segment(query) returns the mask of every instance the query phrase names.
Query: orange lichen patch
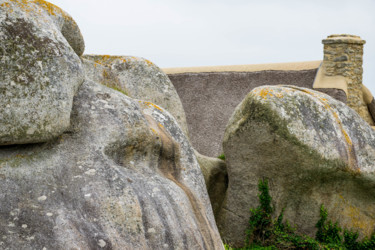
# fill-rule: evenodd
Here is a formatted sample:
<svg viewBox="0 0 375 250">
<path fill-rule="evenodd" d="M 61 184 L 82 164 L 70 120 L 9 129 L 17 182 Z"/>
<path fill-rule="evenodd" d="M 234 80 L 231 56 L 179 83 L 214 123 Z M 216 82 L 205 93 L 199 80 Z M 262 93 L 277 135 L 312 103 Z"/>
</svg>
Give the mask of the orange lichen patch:
<svg viewBox="0 0 375 250">
<path fill-rule="evenodd" d="M 1 7 L 5 7 L 10 8 L 10 4 L 7 2 L 5 2 L 0 5 Z"/>
<path fill-rule="evenodd" d="M 150 127 L 151 131 L 156 135 L 158 135 L 158 132 L 154 129 Z"/>
<path fill-rule="evenodd" d="M 160 123 L 158 123 L 159 127 L 164 128 L 164 126 Z"/>
<path fill-rule="evenodd" d="M 143 103 L 150 107 L 153 107 L 161 111 L 163 111 L 161 108 L 154 104 L 150 102 L 144 101 Z"/>
<path fill-rule="evenodd" d="M 277 92 L 275 93 L 273 89 L 268 89 L 264 88 L 260 90 L 257 94 L 259 96 L 263 98 L 263 99 L 267 99 L 269 97 L 283 98 L 284 96 L 283 94 L 279 92 L 277 94 Z"/>
<path fill-rule="evenodd" d="M 37 4 L 49 13 L 50 15 L 55 16 L 58 14 L 64 16 L 64 17 L 67 16 L 65 12 L 60 8 L 55 5 L 50 3 L 43 0 L 33 0 L 32 2 Z"/>
<path fill-rule="evenodd" d="M 273 97 L 271 96 L 275 96 L 270 92 L 274 92 L 273 91 L 272 89 L 268 89 L 264 88 L 260 90 L 257 94 L 259 96 L 263 98 L 263 99 L 267 99 L 268 96 Z"/>
<path fill-rule="evenodd" d="M 103 55 L 85 55 L 84 58 L 94 62 L 94 63 L 106 66 L 109 66 L 113 64 L 114 62 L 119 63 L 125 63 L 125 64 L 133 62 L 144 62 L 149 66 L 153 66 L 154 64 L 150 61 L 146 59 L 142 59 L 132 56 L 123 56 Z"/>
<path fill-rule="evenodd" d="M 150 61 L 146 59 L 145 58 L 145 62 L 149 65 L 147 66 L 153 66 L 154 64 Z"/>
<path fill-rule="evenodd" d="M 350 147 L 349 150 L 351 150 L 352 142 L 347 132 L 342 128 L 342 132 L 345 138 L 347 143 Z M 341 121 L 338 116 L 338 114 L 332 111 L 333 114 L 338 124 L 342 127 L 342 125 Z"/>
<path fill-rule="evenodd" d="M 127 61 L 126 59 L 120 56 L 102 55 L 95 55 L 93 59 L 93 60 L 96 64 L 107 65 L 112 64 L 115 60 L 119 60 L 123 63 L 126 63 Z"/>
<path fill-rule="evenodd" d="M 49 15 L 54 16 L 59 15 L 66 19 L 67 19 L 71 20 L 72 18 L 60 8 L 57 6 L 43 0 L 34 0 L 30 1 L 26 0 L 8 0 L 8 1 L 0 5 L 3 7 L 7 7 L 11 9 L 9 11 L 13 12 L 13 8 L 12 10 L 11 7 L 10 3 L 16 4 L 21 10 L 27 13 L 28 13 L 32 12 L 37 14 L 41 14 L 41 10 L 37 8 L 32 4 L 36 4 L 47 12 Z"/>
<path fill-rule="evenodd" d="M 8 0 L 8 1 L 3 3 L 1 6 L 4 7 L 4 6 L 10 9 L 10 10 L 8 11 L 13 12 L 13 10 L 11 4 L 19 5 L 18 6 L 19 8 L 25 12 L 28 13 L 34 10 L 36 10 L 30 6 L 28 1 L 26 0 Z"/>
<path fill-rule="evenodd" d="M 9 3 L 7 2 L 5 2 L 1 4 L 0 7 L 9 9 L 6 11 L 12 13 L 13 12 L 13 8 L 12 10 L 11 7 Z"/>
</svg>

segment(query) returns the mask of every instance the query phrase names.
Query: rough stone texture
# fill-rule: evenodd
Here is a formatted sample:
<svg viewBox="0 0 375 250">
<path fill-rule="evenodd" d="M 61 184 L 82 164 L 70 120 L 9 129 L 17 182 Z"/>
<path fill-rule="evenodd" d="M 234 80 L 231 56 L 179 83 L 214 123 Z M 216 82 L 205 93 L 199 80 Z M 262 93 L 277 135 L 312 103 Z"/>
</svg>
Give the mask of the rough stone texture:
<svg viewBox="0 0 375 250">
<path fill-rule="evenodd" d="M 74 51 L 63 34 L 69 34 L 69 41 L 81 40 L 78 28 L 71 19 L 65 22 L 67 15 L 57 7 L 43 1 L 0 0 L 0 129 L 0 145 L 44 142 L 61 134 L 69 127 L 73 97 L 84 78 L 84 75 L 80 59 Z M 63 25 L 68 21 L 70 25 Z"/>
<path fill-rule="evenodd" d="M 32 0 L 28 2 L 31 2 L 37 4 L 46 12 L 51 16 L 64 37 L 75 52 L 78 56 L 82 56 L 84 52 L 85 46 L 83 37 L 78 26 L 72 17 L 67 13 L 57 6 L 43 0 Z M 22 2 L 19 0 L 12 0 L 18 2 Z"/>
<path fill-rule="evenodd" d="M 141 58 L 129 56 L 88 55 L 84 55 L 84 65 L 87 77 L 102 84 L 115 89 L 133 98 L 140 99 L 154 103 L 168 110 L 177 120 L 185 134 L 188 135 L 188 129 L 184 110 L 179 97 L 173 85 L 165 73 L 160 70 L 161 69 L 148 60 Z"/>
<path fill-rule="evenodd" d="M 119 92 L 87 80 L 80 88 L 74 100 L 71 130 L 65 133 L 56 140 L 47 143 L 30 145 L 4 146 L 0 148 L 0 247 L 7 249 L 210 249 L 224 249 L 218 233 L 203 178 L 192 148 L 175 120 L 168 112 L 149 102 L 137 101 L 127 97 Z"/>
<path fill-rule="evenodd" d="M 366 42 L 360 39 L 360 37 L 351 35 L 341 34 L 343 35 L 332 35 L 323 40 L 324 48 L 324 55 L 323 66 L 325 69 L 325 76 L 342 76 L 346 78 L 347 84 L 347 105 L 352 108 L 365 120 L 371 125 L 375 125 L 373 120 L 368 110 L 368 108 L 363 98 L 363 91 L 362 78 L 363 70 L 362 66 L 363 60 L 363 46 Z"/>
<path fill-rule="evenodd" d="M 223 143 L 228 172 L 229 183 L 225 201 L 217 221 L 223 240 L 237 246 L 243 244 L 244 234 L 250 214 L 249 208 L 258 206 L 257 185 L 260 179 L 265 178 L 270 181 L 270 189 L 277 215 L 285 208 L 284 218 L 298 227 L 300 232 L 313 236 L 315 232 L 315 225 L 319 218 L 319 210 L 321 203 L 328 209 L 329 219 L 340 222 L 341 227 L 358 230 L 361 236 L 370 235 L 374 229 L 375 221 L 375 131 L 354 111 L 341 102 L 335 100 L 327 95 L 303 88 L 294 87 L 264 86 L 251 91 L 236 109 L 227 126 Z"/>
<path fill-rule="evenodd" d="M 203 174 L 210 199 L 215 218 L 219 215 L 220 210 L 225 197 L 225 195 L 228 185 L 228 176 L 225 161 L 217 158 L 208 157 L 200 154 L 195 150 L 195 154 Z"/>
<path fill-rule="evenodd" d="M 368 103 L 368 108 L 373 120 L 375 121 L 375 100 L 374 97 L 369 105 Z"/>
<path fill-rule="evenodd" d="M 207 156 L 216 157 L 222 153 L 222 140 L 225 128 L 228 121 L 235 108 L 252 89 L 259 86 L 264 85 L 290 84 L 298 86 L 311 88 L 317 71 L 317 69 L 312 70 L 290 71 L 270 71 L 248 72 L 225 72 L 207 73 L 203 72 L 197 73 L 172 74 L 168 75 L 176 89 L 183 105 L 188 123 L 188 127 L 190 134 L 190 139 L 195 149 L 200 153 Z"/>
</svg>

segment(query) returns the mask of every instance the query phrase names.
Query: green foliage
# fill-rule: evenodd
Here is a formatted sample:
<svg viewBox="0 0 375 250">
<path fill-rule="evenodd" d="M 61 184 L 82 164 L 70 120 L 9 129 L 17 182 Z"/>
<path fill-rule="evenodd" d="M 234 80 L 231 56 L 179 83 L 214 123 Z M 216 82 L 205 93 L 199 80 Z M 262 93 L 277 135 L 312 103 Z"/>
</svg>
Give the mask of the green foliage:
<svg viewBox="0 0 375 250">
<path fill-rule="evenodd" d="M 340 244 L 342 241 L 342 235 L 341 237 L 340 233 L 342 230 L 340 226 L 339 226 L 337 222 L 334 224 L 330 221 L 329 220 L 326 224 L 328 214 L 326 208 L 325 210 L 324 205 L 321 205 L 320 212 L 320 218 L 316 225 L 317 231 L 316 236 L 316 240 L 323 243 L 334 244 Z"/>
<path fill-rule="evenodd" d="M 369 239 L 367 238 L 359 242 L 358 239 L 359 233 L 345 229 L 344 232 L 337 222 L 327 221 L 328 215 L 327 209 L 322 205 L 320 209 L 320 218 L 316 224 L 317 231 L 315 239 L 304 235 L 297 234 L 296 229 L 291 226 L 288 221 L 283 222 L 284 212 L 284 208 L 274 221 L 272 215 L 275 209 L 271 205 L 272 198 L 269 193 L 268 180 L 259 180 L 258 189 L 260 193 L 258 196 L 260 205 L 256 208 L 250 209 L 251 214 L 246 232 L 245 248 L 237 248 L 237 250 L 256 249 L 307 249 L 311 250 L 320 249 L 343 249 L 358 250 L 375 249 L 375 233 Z M 225 250 L 236 250 L 228 245 L 224 244 Z"/>
<path fill-rule="evenodd" d="M 258 189 L 260 192 L 259 196 L 260 205 L 254 209 L 250 209 L 251 215 L 249 221 L 249 227 L 246 231 L 246 245 L 253 244 L 260 244 L 264 245 L 269 239 L 272 235 L 272 219 L 271 214 L 273 210 L 271 203 L 272 198 L 269 193 L 268 182 L 267 180 L 260 180 L 258 185 Z"/>
<path fill-rule="evenodd" d="M 250 209 L 251 213 L 248 229 L 246 231 L 245 249 L 285 249 L 289 248 L 310 249 L 319 249 L 319 244 L 315 240 L 310 238 L 307 236 L 300 236 L 295 233 L 296 230 L 287 222 L 283 223 L 284 208 L 276 220 L 272 220 L 272 213 L 275 211 L 271 204 L 272 198 L 269 193 L 268 180 L 261 180 L 258 185 L 259 195 L 258 194 L 260 205 L 254 209 Z"/>
<path fill-rule="evenodd" d="M 225 155 L 223 154 L 220 155 L 216 158 L 218 158 L 225 161 Z"/>
<path fill-rule="evenodd" d="M 374 232 L 370 238 L 369 240 L 367 237 L 361 242 L 360 246 L 361 247 L 357 249 L 375 249 L 375 233 Z"/>
<path fill-rule="evenodd" d="M 344 233 L 344 244 L 346 248 L 351 249 L 359 249 L 359 243 L 357 242 L 358 236 L 358 232 L 352 232 L 348 230 L 345 230 Z"/>
<path fill-rule="evenodd" d="M 370 239 L 366 238 L 359 242 L 358 239 L 359 233 L 346 229 L 343 231 L 343 237 L 340 233 L 342 229 L 337 222 L 333 224 L 331 221 L 326 222 L 328 215 L 327 211 L 322 204 L 320 211 L 320 219 L 316 225 L 317 231 L 316 236 L 316 240 L 322 243 L 328 244 L 327 246 L 335 248 L 355 250 L 370 249 L 375 249 L 375 234 L 372 235 Z"/>
</svg>

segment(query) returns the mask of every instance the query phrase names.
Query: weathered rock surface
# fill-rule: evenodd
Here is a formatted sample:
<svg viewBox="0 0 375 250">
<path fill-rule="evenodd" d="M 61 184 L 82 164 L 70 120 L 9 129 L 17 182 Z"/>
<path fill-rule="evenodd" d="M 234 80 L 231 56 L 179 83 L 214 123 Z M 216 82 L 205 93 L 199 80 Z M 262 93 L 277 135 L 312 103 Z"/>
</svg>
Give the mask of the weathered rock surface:
<svg viewBox="0 0 375 250">
<path fill-rule="evenodd" d="M 168 110 L 177 120 L 184 133 L 188 136 L 188 129 L 184 110 L 179 97 L 173 85 L 166 74 L 157 66 L 148 60 L 141 58 L 129 56 L 88 55 L 84 55 L 84 67 L 88 78 L 119 91 L 133 98 L 140 99 L 154 103 Z"/>
<path fill-rule="evenodd" d="M 202 174 L 192 148 L 175 120 L 168 112 L 149 102 L 134 100 L 114 90 L 87 80 L 80 88 L 74 101 L 71 130 L 52 142 L 30 145 L 4 146 L 0 148 L 0 246 L 11 249 L 114 249 L 224 249 L 217 229 Z"/>
<path fill-rule="evenodd" d="M 370 112 L 371 116 L 375 122 L 375 99 L 373 98 L 370 104 L 368 104 L 369 114 Z"/>
<path fill-rule="evenodd" d="M 258 206 L 257 185 L 259 180 L 265 178 L 269 180 L 271 193 L 276 210 L 276 216 L 285 207 L 285 218 L 298 227 L 300 232 L 314 235 L 315 230 L 314 226 L 319 218 L 319 210 L 321 203 L 328 209 L 329 219 L 337 220 L 342 227 L 358 230 L 361 236 L 370 235 L 374 229 L 375 217 L 375 131 L 354 111 L 341 102 L 335 100 L 327 95 L 314 91 L 297 87 L 276 87 L 267 86 L 253 89 L 236 109 L 230 120 L 226 129 L 223 145 L 227 163 L 229 183 L 225 201 L 218 219 L 218 226 L 224 241 L 240 246 L 243 242 L 249 215 L 249 208 Z"/>
<path fill-rule="evenodd" d="M 63 133 L 70 126 L 70 116 L 74 94 L 84 79 L 84 74 L 79 56 L 83 52 L 84 44 L 78 28 L 71 17 L 57 7 L 41 0 L 35 1 L 0 0 L 0 117 L 0 145 L 45 142 Z"/>
<path fill-rule="evenodd" d="M 222 204 L 224 200 L 226 191 L 228 186 L 228 176 L 225 161 L 217 158 L 209 157 L 199 154 L 199 152 L 195 151 L 195 155 L 197 159 L 203 174 L 210 199 L 215 218 L 217 217 L 220 211 Z"/>
</svg>

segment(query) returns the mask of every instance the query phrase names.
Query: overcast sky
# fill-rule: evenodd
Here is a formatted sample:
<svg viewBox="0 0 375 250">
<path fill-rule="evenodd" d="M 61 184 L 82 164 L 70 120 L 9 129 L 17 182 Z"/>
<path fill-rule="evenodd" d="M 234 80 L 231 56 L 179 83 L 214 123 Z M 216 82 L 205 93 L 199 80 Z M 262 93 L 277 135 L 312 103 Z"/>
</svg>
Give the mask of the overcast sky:
<svg viewBox="0 0 375 250">
<path fill-rule="evenodd" d="M 49 0 L 71 14 L 78 24 L 85 39 L 86 54 L 132 55 L 147 58 L 161 67 L 171 67 L 228 65 L 323 60 L 323 47 L 321 40 L 331 34 L 347 33 L 357 35 L 366 40 L 364 51 L 364 83 L 375 94 L 375 0 L 312 0 L 308 1 L 292 0 L 162 0 Z"/>
</svg>

